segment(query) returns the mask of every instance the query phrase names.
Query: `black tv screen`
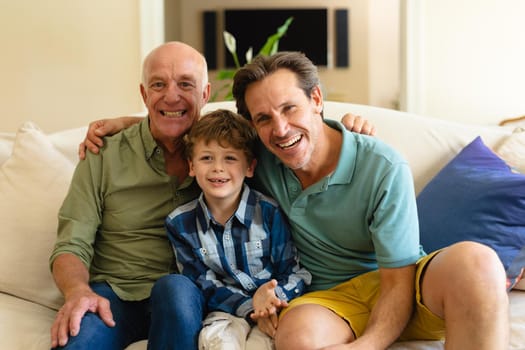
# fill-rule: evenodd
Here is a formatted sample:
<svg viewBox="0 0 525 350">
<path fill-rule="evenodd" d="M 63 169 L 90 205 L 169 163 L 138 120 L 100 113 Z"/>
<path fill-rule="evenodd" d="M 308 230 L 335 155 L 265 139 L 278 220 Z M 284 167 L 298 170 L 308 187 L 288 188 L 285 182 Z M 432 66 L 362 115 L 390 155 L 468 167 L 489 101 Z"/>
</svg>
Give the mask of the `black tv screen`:
<svg viewBox="0 0 525 350">
<path fill-rule="evenodd" d="M 327 8 L 310 8 L 308 9 L 225 9 L 224 14 L 224 28 L 236 38 L 237 52 L 241 66 L 245 63 L 245 54 L 249 48 L 253 48 L 254 57 L 264 45 L 268 37 L 276 32 L 278 27 L 285 23 L 287 18 L 294 17 L 286 33 L 279 41 L 279 51 L 303 51 L 317 66 L 327 66 Z M 234 63 L 230 53 L 225 48 L 225 62 L 227 67 L 234 67 Z"/>
</svg>

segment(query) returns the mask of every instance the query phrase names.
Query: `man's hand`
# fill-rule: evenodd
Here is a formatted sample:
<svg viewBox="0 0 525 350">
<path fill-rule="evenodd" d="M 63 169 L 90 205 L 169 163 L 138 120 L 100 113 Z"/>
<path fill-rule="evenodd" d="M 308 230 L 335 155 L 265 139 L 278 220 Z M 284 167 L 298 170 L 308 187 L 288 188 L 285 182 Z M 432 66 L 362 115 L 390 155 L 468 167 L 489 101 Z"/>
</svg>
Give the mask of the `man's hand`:
<svg viewBox="0 0 525 350">
<path fill-rule="evenodd" d="M 97 313 L 106 325 L 110 327 L 116 326 L 111 310 L 109 301 L 90 290 L 83 290 L 72 293 L 66 297 L 66 301 L 57 313 L 51 329 L 51 349 L 60 346 L 64 346 L 68 341 L 70 336 L 75 336 L 79 334 L 81 320 L 85 313 L 90 312 Z"/>
<path fill-rule="evenodd" d="M 374 136 L 376 132 L 375 128 L 369 121 L 365 119 L 360 116 L 348 113 L 342 117 L 341 121 L 347 130 L 366 135 Z"/>
<path fill-rule="evenodd" d="M 268 317 L 262 318 L 258 318 L 257 321 L 256 319 L 258 328 L 264 333 L 271 337 L 273 339 L 275 335 L 277 329 L 278 323 L 278 316 L 277 314 L 273 314 Z"/>
<path fill-rule="evenodd" d="M 78 153 L 81 160 L 84 160 L 86 155 L 86 149 L 95 154 L 97 154 L 103 145 L 103 137 L 113 135 L 143 119 L 143 117 L 118 117 L 120 118 L 104 119 L 99 120 L 89 123 L 88 130 L 85 139 L 79 145 Z"/>
</svg>

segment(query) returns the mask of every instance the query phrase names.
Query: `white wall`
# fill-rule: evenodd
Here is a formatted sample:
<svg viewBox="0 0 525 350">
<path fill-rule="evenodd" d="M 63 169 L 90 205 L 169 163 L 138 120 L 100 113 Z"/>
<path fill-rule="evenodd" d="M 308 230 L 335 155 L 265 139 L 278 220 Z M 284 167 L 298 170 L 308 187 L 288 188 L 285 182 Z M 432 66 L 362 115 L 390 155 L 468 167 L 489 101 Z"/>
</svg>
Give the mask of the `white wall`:
<svg viewBox="0 0 525 350">
<path fill-rule="evenodd" d="M 201 45 L 201 22 L 200 11 L 204 8 L 223 8 L 228 6 L 275 7 L 311 6 L 349 9 L 351 67 L 337 69 L 321 68 L 320 73 L 327 98 L 386 107 L 392 107 L 399 93 L 396 29 L 396 4 L 401 0 L 253 0 L 248 3 L 241 0 L 212 0 L 204 1 L 182 0 L 93 0 L 89 1 L 67 0 L 55 0 L 48 2 L 37 0 L 0 0 L 0 40 L 2 47 L 0 58 L 0 74 L 3 83 L 0 87 L 0 103 L 3 114 L 1 131 L 15 131 L 25 120 L 33 120 L 46 132 L 86 125 L 92 120 L 137 112 L 144 109 L 139 93 L 140 66 L 142 58 L 149 50 L 163 41 L 165 17 L 168 39 L 184 40 L 197 47 Z M 329 26 L 329 33 L 333 36 L 333 26 Z"/>
<path fill-rule="evenodd" d="M 375 106 L 397 109 L 399 108 L 400 88 L 400 69 L 401 65 L 400 46 L 400 0 L 368 0 L 369 4 L 369 87 L 369 99 L 368 104 Z"/>
<path fill-rule="evenodd" d="M 2 131 L 15 131 L 23 121 L 34 120 L 46 133 L 69 127 L 83 126 L 95 119 L 139 111 L 143 108 L 139 92 L 140 65 L 141 57 L 140 41 L 139 0 L 92 0 L 88 1 L 68 0 L 43 1 L 39 0 L 0 0 L 0 42 L 2 46 L 0 57 L 0 73 L 2 83 L 0 87 L 0 104 L 2 112 Z"/>
<path fill-rule="evenodd" d="M 350 68 L 320 68 L 320 76 L 327 99 L 374 105 L 385 107 L 394 107 L 399 93 L 399 0 L 288 0 L 284 1 L 274 0 L 252 0 L 248 2 L 240 0 L 211 0 L 205 1 L 183 0 L 165 0 L 166 8 L 171 12 L 165 16 L 168 36 L 173 35 L 173 38 L 187 42 L 202 50 L 202 10 L 217 10 L 234 7 L 251 8 L 269 7 L 273 8 L 314 7 L 325 7 L 329 9 L 329 50 L 334 44 L 334 26 L 331 16 L 335 8 L 349 8 L 350 64 Z M 376 25 L 370 26 L 371 16 L 377 18 Z M 214 87 L 213 77 L 213 73 L 209 75 Z M 257 30 L 255 27 L 246 30 Z M 375 14 L 369 14 L 372 9 Z"/>
<path fill-rule="evenodd" d="M 407 12 L 407 31 L 404 36 L 407 59 L 403 76 L 406 80 L 407 94 L 404 99 L 404 108 L 412 112 L 420 113 L 440 118 L 484 124 L 497 124 L 500 120 L 525 114 L 525 40 L 523 40 L 525 11 L 525 0 L 425 0 L 404 0 L 403 4 Z"/>
</svg>

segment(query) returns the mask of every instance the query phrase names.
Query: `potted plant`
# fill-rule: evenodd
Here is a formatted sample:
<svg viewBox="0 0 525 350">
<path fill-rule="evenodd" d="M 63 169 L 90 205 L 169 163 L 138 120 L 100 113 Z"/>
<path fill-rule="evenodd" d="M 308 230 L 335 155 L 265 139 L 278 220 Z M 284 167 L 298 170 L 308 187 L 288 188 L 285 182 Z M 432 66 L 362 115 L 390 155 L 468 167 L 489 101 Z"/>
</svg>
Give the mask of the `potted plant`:
<svg viewBox="0 0 525 350">
<path fill-rule="evenodd" d="M 227 49 L 230 53 L 234 61 L 235 67 L 234 69 L 227 69 L 219 70 L 216 77 L 217 81 L 226 81 L 219 89 L 214 92 L 210 100 L 215 102 L 219 94 L 226 92 L 226 95 L 224 96 L 224 100 L 233 100 L 232 90 L 233 78 L 237 70 L 241 67 L 237 53 L 236 44 L 236 38 L 230 33 L 224 30 L 223 34 L 225 45 Z M 274 34 L 268 37 L 265 43 L 258 53 L 258 55 L 271 55 L 278 51 L 279 40 L 284 36 L 293 20 L 293 17 L 289 17 L 277 30 Z M 253 55 L 253 49 L 251 46 L 244 55 L 247 63 L 251 62 Z"/>
</svg>

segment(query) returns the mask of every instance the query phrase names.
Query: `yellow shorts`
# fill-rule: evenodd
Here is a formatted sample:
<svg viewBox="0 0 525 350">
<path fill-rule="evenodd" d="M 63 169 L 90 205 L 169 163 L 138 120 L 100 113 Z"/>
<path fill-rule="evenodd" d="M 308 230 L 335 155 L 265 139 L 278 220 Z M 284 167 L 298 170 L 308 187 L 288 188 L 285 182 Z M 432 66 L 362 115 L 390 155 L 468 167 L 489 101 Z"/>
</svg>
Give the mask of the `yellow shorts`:
<svg viewBox="0 0 525 350">
<path fill-rule="evenodd" d="M 368 322 L 370 311 L 375 304 L 379 295 L 379 271 L 372 271 L 356 277 L 327 290 L 311 292 L 292 300 L 287 308 L 283 309 L 280 318 L 293 307 L 304 304 L 314 304 L 321 305 L 331 310 L 347 321 L 357 338 L 362 335 Z M 415 284 L 416 296 L 416 304 L 412 318 L 398 340 L 437 340 L 444 339 L 445 331 L 444 320 L 432 313 L 421 301 L 420 281 L 424 270 L 428 263 L 439 251 L 436 251 L 420 259 L 417 264 Z"/>
</svg>

